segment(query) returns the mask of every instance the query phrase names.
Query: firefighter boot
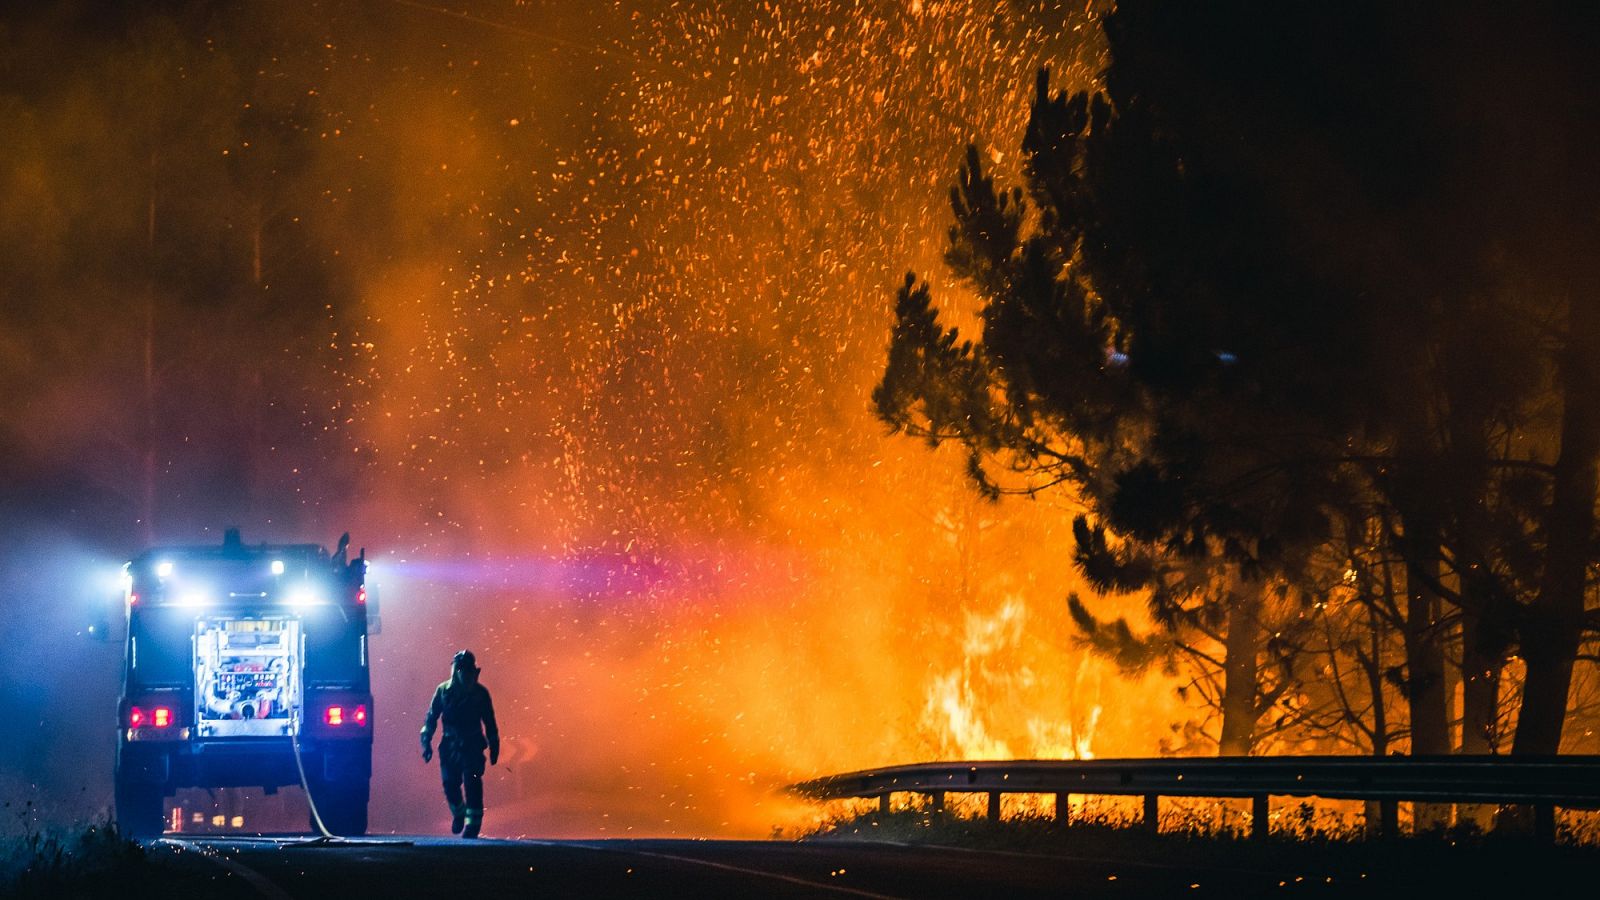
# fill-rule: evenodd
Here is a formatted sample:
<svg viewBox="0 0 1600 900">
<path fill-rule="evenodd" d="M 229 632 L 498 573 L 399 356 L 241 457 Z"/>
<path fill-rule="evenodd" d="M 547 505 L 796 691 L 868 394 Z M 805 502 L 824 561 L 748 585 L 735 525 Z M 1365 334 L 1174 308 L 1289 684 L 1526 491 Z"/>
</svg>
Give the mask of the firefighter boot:
<svg viewBox="0 0 1600 900">
<path fill-rule="evenodd" d="M 464 826 L 465 811 L 463 807 L 452 803 L 450 807 L 452 815 L 451 828 L 451 834 L 461 834 Z"/>
<path fill-rule="evenodd" d="M 483 813 L 482 809 L 467 808 L 465 812 L 464 829 L 461 836 L 466 839 L 476 839 L 480 833 Z"/>
</svg>

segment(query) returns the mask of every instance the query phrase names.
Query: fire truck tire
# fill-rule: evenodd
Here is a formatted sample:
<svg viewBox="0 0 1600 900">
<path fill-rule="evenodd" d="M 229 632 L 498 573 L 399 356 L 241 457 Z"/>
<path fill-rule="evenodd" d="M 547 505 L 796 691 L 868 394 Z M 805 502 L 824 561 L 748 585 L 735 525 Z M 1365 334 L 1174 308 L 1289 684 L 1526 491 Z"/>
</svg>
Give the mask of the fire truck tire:
<svg viewBox="0 0 1600 900">
<path fill-rule="evenodd" d="M 165 828 L 164 797 L 161 785 L 128 781 L 119 778 L 115 787 L 115 815 L 118 828 L 122 835 L 132 838 L 149 838 L 161 836 Z"/>
<path fill-rule="evenodd" d="M 369 783 L 365 779 L 358 781 L 325 781 L 312 784 L 318 810 L 327 829 L 335 835 L 348 837 L 366 835 L 368 824 Z M 314 818 L 311 822 L 311 829 L 316 832 L 316 823 Z"/>
</svg>

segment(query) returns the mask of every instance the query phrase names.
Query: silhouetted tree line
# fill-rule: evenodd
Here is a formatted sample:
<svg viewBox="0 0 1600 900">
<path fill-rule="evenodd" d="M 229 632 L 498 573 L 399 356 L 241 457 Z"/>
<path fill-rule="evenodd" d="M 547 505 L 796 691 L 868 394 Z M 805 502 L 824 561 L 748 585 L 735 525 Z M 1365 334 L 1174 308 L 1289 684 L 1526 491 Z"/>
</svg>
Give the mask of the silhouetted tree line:
<svg viewBox="0 0 1600 900">
<path fill-rule="evenodd" d="M 1068 598 L 1081 639 L 1128 670 L 1164 665 L 1216 716 L 1206 734 L 1223 754 L 1283 751 L 1549 754 L 1594 743 L 1568 724 L 1585 701 L 1574 677 L 1593 678 L 1600 618 L 1593 588 L 1600 549 L 1595 517 L 1600 441 L 1600 61 L 1600 11 L 1588 4 L 1158 2 L 1125 0 L 1106 22 L 1112 57 L 1100 91 L 1059 93 L 1040 72 L 1017 187 L 998 185 L 973 146 L 953 188 L 947 264 L 981 301 L 975 338 L 942 321 L 928 286 L 909 275 L 899 291 L 885 375 L 872 396 L 879 416 L 898 432 L 966 447 L 973 484 L 990 497 L 1070 489 L 1083 499 L 1071 561 L 1098 593 L 1147 596 L 1150 628 L 1096 615 L 1097 598 Z"/>
</svg>

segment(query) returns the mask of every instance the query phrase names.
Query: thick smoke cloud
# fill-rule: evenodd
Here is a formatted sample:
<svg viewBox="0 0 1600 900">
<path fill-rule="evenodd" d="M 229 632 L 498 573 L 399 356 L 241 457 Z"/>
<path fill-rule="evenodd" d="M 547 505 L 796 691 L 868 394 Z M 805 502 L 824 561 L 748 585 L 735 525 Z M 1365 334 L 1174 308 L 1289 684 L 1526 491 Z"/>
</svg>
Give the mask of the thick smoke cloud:
<svg viewBox="0 0 1600 900">
<path fill-rule="evenodd" d="M 438 827 L 435 775 L 414 757 L 421 707 L 459 645 L 478 651 L 509 739 L 508 761 L 489 781 L 490 828 L 551 834 L 763 834 L 804 815 L 772 789 L 816 772 L 938 756 L 1149 753 L 1185 715 L 1161 684 L 1127 685 L 1072 644 L 1063 599 L 1073 583 L 1065 496 L 991 506 L 970 496 L 957 460 L 884 435 L 867 406 L 886 344 L 890 293 L 907 266 L 940 280 L 947 186 L 966 142 L 977 140 L 1003 175 L 1013 163 L 1036 66 L 1052 65 L 1060 83 L 1088 83 L 1099 64 L 1098 11 L 1046 3 L 749 3 L 477 4 L 464 13 L 420 3 L 355 1 L 294 6 L 172 5 L 111 17 L 61 5 L 7 23 L 0 105 L 20 127 L 1 137 L 0 277 L 4 279 L 0 414 L 7 518 L 42 537 L 6 548 L 6 585 L 80 576 L 64 546 L 112 563 L 144 540 L 213 540 L 225 524 L 243 525 L 247 540 L 330 540 L 345 528 L 373 552 L 385 630 L 374 639 L 378 742 L 373 825 L 398 831 Z M 84 756 L 31 764 L 9 743 L 0 764 L 16 790 L 84 796 L 66 815 L 107 802 L 117 649 L 74 636 L 74 614 L 8 589 L 2 620 L 28 654 L 5 653 L 4 716 L 23 715 L 47 745 L 84 747 Z"/>
</svg>

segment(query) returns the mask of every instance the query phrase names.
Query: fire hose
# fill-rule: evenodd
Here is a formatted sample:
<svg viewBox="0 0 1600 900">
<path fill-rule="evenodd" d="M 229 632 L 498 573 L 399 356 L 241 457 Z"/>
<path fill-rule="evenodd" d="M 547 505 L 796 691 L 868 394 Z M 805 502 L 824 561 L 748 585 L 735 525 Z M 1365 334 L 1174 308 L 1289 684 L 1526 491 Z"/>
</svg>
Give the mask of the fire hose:
<svg viewBox="0 0 1600 900">
<path fill-rule="evenodd" d="M 320 837 L 310 839 L 311 842 L 327 843 L 341 840 L 338 836 L 332 834 L 327 828 L 319 812 L 304 768 L 301 749 L 298 741 L 299 723 L 302 716 L 298 714 L 290 717 L 290 740 L 301 784 L 308 802 L 313 824 L 320 833 Z"/>
<path fill-rule="evenodd" d="M 335 835 L 327 828 L 318 810 L 303 763 L 302 752 L 298 741 L 299 725 L 301 719 L 300 710 L 290 718 L 290 731 L 289 736 L 301 785 L 307 799 L 313 823 L 321 834 L 303 840 L 285 844 L 284 847 L 347 846 L 357 846 L 366 844 L 392 846 L 410 846 L 412 841 L 359 841 Z"/>
</svg>

